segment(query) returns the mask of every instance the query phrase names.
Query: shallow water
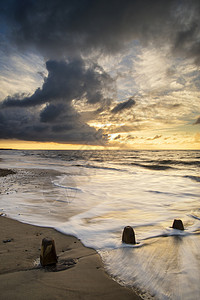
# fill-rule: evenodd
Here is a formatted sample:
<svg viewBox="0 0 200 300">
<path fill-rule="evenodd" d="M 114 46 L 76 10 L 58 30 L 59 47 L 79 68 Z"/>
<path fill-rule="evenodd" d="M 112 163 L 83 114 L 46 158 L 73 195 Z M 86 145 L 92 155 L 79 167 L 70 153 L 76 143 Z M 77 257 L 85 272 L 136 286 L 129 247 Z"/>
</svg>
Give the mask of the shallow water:
<svg viewBox="0 0 200 300">
<path fill-rule="evenodd" d="M 0 151 L 1 167 L 17 168 L 17 174 L 1 178 L 1 211 L 13 218 L 36 225 L 51 226 L 62 232 L 75 235 L 87 246 L 95 248 L 101 255 L 107 270 L 118 282 L 135 288 L 139 288 L 143 298 L 154 297 L 160 299 L 200 299 L 200 293 L 200 207 L 199 203 L 200 199 L 200 151 Z M 136 234 L 137 245 L 133 246 L 122 244 L 121 240 L 122 230 L 127 225 L 133 226 Z M 175 218 L 181 218 L 185 227 L 185 231 L 181 231 L 170 228 Z"/>
</svg>

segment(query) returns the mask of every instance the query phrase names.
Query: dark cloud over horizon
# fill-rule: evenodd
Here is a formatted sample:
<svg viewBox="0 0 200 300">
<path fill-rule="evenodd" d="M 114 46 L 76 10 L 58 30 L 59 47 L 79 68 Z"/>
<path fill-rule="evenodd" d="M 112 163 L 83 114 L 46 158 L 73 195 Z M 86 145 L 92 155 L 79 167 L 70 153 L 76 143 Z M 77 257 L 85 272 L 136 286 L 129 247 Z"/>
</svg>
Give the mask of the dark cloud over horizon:
<svg viewBox="0 0 200 300">
<path fill-rule="evenodd" d="M 89 104 L 97 104 L 103 102 L 104 98 L 103 91 L 112 88 L 113 80 L 99 66 L 95 65 L 86 66 L 84 60 L 78 59 L 71 62 L 59 61 L 47 61 L 46 65 L 48 72 L 48 76 L 44 79 L 44 83 L 42 87 L 37 89 L 32 96 L 16 95 L 12 97 L 8 97 L 1 103 L 0 128 L 0 138 L 15 138 L 29 140 L 68 142 L 87 142 L 101 144 L 106 143 L 106 138 L 101 131 L 97 131 L 86 124 L 79 114 L 73 106 L 72 101 L 85 98 Z"/>
<path fill-rule="evenodd" d="M 12 109 L 8 108 L 1 110 L 0 115 L 0 137 L 3 139 L 16 139 L 30 141 L 52 142 L 65 143 L 85 144 L 96 145 L 105 145 L 107 141 L 107 136 L 100 130 L 96 130 L 85 123 L 81 118 L 81 117 L 72 107 L 58 103 L 57 107 L 53 105 L 47 105 L 45 109 L 41 113 L 37 110 L 25 107 L 13 107 Z M 59 118 L 55 110 L 62 108 L 62 114 L 59 110 Z"/>
</svg>

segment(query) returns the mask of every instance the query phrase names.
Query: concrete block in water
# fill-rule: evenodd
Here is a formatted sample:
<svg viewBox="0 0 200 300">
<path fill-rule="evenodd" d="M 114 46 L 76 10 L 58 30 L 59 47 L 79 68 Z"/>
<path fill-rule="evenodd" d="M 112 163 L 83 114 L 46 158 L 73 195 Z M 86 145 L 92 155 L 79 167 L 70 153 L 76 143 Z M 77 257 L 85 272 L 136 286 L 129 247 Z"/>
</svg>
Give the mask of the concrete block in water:
<svg viewBox="0 0 200 300">
<path fill-rule="evenodd" d="M 41 251 L 40 258 L 40 262 L 42 266 L 45 266 L 55 264 L 57 263 L 57 258 L 55 246 L 54 240 L 49 238 L 44 238 L 42 241 Z"/>
<path fill-rule="evenodd" d="M 184 230 L 184 228 L 182 220 L 178 219 L 174 219 L 174 221 L 172 227 L 172 228 L 182 230 Z"/>
<path fill-rule="evenodd" d="M 122 242 L 129 244 L 136 244 L 135 235 L 133 228 L 130 226 L 126 226 L 123 231 L 122 238 Z"/>
</svg>

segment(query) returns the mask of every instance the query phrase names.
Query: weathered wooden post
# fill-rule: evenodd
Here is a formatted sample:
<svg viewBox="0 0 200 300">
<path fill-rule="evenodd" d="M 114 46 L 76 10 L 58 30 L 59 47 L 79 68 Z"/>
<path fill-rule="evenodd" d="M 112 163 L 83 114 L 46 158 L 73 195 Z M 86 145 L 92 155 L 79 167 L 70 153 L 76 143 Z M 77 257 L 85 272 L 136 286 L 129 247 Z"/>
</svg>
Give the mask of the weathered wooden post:
<svg viewBox="0 0 200 300">
<path fill-rule="evenodd" d="M 174 221 L 172 227 L 172 228 L 182 230 L 184 230 L 184 228 L 182 220 L 178 219 L 174 219 Z"/>
<path fill-rule="evenodd" d="M 133 228 L 130 226 L 126 226 L 123 231 L 122 238 L 122 242 L 126 243 L 127 244 L 136 244 L 135 235 Z"/>
<path fill-rule="evenodd" d="M 42 266 L 45 266 L 55 264 L 57 263 L 57 258 L 55 246 L 54 240 L 50 238 L 44 238 L 42 241 L 41 251 L 40 258 L 40 262 Z"/>
</svg>

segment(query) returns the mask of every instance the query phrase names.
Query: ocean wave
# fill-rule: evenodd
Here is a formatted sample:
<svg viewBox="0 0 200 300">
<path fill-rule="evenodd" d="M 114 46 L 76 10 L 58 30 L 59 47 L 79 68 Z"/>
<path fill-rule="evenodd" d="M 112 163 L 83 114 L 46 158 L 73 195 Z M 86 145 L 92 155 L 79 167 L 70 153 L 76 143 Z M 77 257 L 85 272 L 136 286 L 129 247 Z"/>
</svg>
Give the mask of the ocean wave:
<svg viewBox="0 0 200 300">
<path fill-rule="evenodd" d="M 111 170 L 113 171 L 124 172 L 125 170 L 117 168 L 111 167 L 99 166 L 87 164 L 80 165 L 82 164 L 77 164 L 73 166 L 87 168 L 96 169 Z"/>
<path fill-rule="evenodd" d="M 195 181 L 200 182 L 200 176 L 191 176 L 188 175 L 184 176 L 184 178 L 188 178 Z"/>
<path fill-rule="evenodd" d="M 189 166 L 191 165 L 200 166 L 200 161 L 196 160 L 191 160 L 193 161 L 187 160 L 189 161 L 183 160 L 158 160 L 158 163 L 162 164 L 173 165 L 184 165 Z"/>
<path fill-rule="evenodd" d="M 160 194 L 172 196 L 176 196 L 178 194 L 168 192 L 164 192 L 155 190 L 156 191 L 152 190 L 148 190 L 147 192 L 158 194 Z"/>
<path fill-rule="evenodd" d="M 135 162 L 127 163 L 126 164 L 140 167 L 145 168 L 152 170 L 159 170 L 176 169 L 177 167 L 178 166 L 193 166 L 198 167 L 200 166 L 200 162 L 196 160 L 192 161 L 186 161 L 165 159 L 163 160 L 145 160 L 143 161 L 144 163 Z M 200 180 L 198 176 L 191 176 L 191 179 L 198 181 Z"/>
<path fill-rule="evenodd" d="M 54 182 L 53 183 L 54 185 L 60 188 L 68 189 L 80 192 L 84 192 L 79 188 L 73 187 L 61 185 L 61 184 Z"/>
<path fill-rule="evenodd" d="M 146 168 L 152 170 L 161 170 L 174 169 L 173 167 L 169 166 L 165 166 L 157 164 L 150 165 L 135 163 L 131 163 L 130 165 L 138 166 L 141 167 Z"/>
<path fill-rule="evenodd" d="M 194 235 L 200 234 L 196 232 L 197 230 L 196 226 L 195 229 L 191 227 L 192 228 L 185 228 L 185 230 L 173 229 L 175 228 L 170 227 L 165 229 L 161 232 L 158 232 L 160 231 L 153 233 L 153 232 L 148 235 L 149 236 L 144 237 L 141 241 L 149 240 L 161 237 L 165 238 L 166 237 L 184 237 Z M 199 219 L 198 217 L 197 219 Z"/>
<path fill-rule="evenodd" d="M 192 214 L 187 215 L 189 216 L 200 221 L 200 217 L 197 216 Z"/>
</svg>

